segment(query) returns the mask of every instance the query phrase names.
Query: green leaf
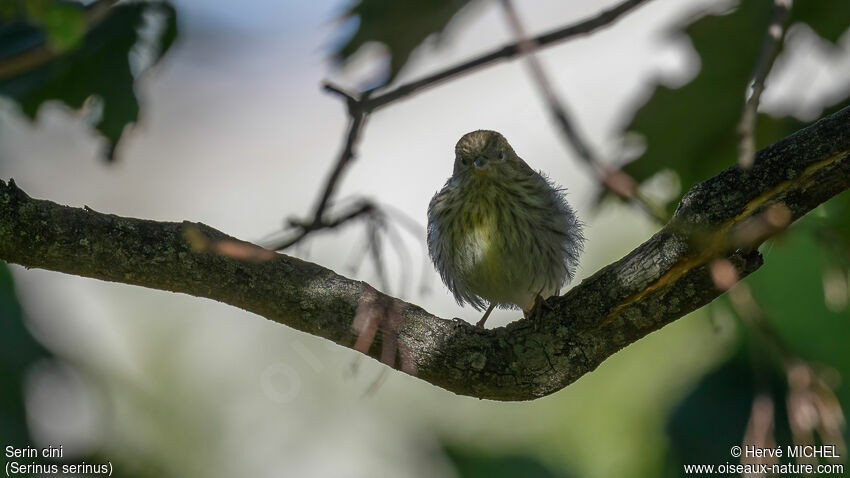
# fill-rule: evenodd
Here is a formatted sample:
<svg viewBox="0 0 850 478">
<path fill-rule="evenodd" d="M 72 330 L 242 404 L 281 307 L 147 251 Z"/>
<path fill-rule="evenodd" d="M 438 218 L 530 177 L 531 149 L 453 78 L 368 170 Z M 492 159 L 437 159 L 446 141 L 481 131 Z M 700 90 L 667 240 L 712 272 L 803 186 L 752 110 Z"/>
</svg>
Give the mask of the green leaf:
<svg viewBox="0 0 850 478">
<path fill-rule="evenodd" d="M 715 370 L 707 374 L 673 411 L 666 426 L 671 445 L 671 461 L 675 463 L 678 472 L 672 476 L 681 476 L 681 465 L 692 463 L 723 463 L 729 460 L 728 447 L 740 443 L 745 431 L 754 394 L 754 387 L 751 367 L 744 353 L 737 353 Z"/>
<path fill-rule="evenodd" d="M 159 39 L 159 46 L 158 57 L 162 57 L 171 47 L 176 40 L 178 33 L 177 15 L 173 7 L 164 3 L 159 5 L 159 12 L 165 16 L 165 27 L 163 30 Z"/>
<path fill-rule="evenodd" d="M 357 21 L 358 25 L 354 34 L 334 52 L 334 58 L 340 61 L 346 60 L 356 53 L 362 46 L 370 42 L 383 43 L 389 51 L 390 61 L 389 73 L 381 84 L 392 81 L 405 64 L 413 50 L 433 34 L 442 34 L 455 16 L 471 0 L 433 0 L 429 1 L 409 0 L 360 0 L 342 15 L 341 20 Z"/>
<path fill-rule="evenodd" d="M 59 2 L 55 0 L 29 0 L 26 4 L 27 16 L 32 20 L 38 23 L 47 34 L 47 43 L 50 49 L 59 52 L 68 50 L 76 46 L 86 33 L 86 21 L 82 5 L 74 3 Z"/>
<path fill-rule="evenodd" d="M 641 184 L 661 171 L 672 170 L 678 175 L 684 193 L 694 184 L 710 177 L 736 163 L 738 137 L 735 129 L 744 105 L 746 89 L 761 46 L 765 30 L 771 18 L 773 1 L 765 0 L 742 1 L 736 10 L 729 14 L 704 16 L 691 23 L 685 30 L 701 60 L 701 68 L 697 77 L 685 86 L 675 89 L 659 85 L 646 103 L 637 110 L 626 129 L 645 137 L 646 149 L 643 155 L 622 168 Z M 813 2 L 795 2 L 791 22 L 808 21 L 814 30 L 830 39 L 835 39 L 839 31 L 850 23 L 850 9 L 836 8 L 836 2 L 817 1 Z M 758 119 L 756 135 L 757 148 L 762 148 L 801 128 L 805 124 L 790 118 L 774 118 L 761 114 Z M 832 19 L 827 11 L 835 12 Z M 677 196 L 671 204 L 679 202 Z"/>
<path fill-rule="evenodd" d="M 821 240 L 821 244 L 828 244 L 835 248 L 838 257 L 842 259 L 843 266 L 850 267 L 850 194 L 844 192 L 821 206 L 819 210 L 822 214 L 810 216 L 806 218 L 813 230 L 814 235 Z"/>
<path fill-rule="evenodd" d="M 684 475 L 683 464 L 712 464 L 739 463 L 739 459 L 730 455 L 731 447 L 742 443 L 757 392 L 773 400 L 775 425 L 774 431 L 777 442 L 783 446 L 792 444 L 790 429 L 784 407 L 787 386 L 780 371 L 770 367 L 760 366 L 752 362 L 754 346 L 752 341 L 741 340 L 735 353 L 715 370 L 707 374 L 673 411 L 667 423 L 667 431 L 671 444 L 666 476 L 679 477 Z"/>
<path fill-rule="evenodd" d="M 22 14 L 23 7 L 20 3 L 12 1 L 5 1 L 0 3 L 0 22 L 9 22 L 17 16 Z"/>
<path fill-rule="evenodd" d="M 139 105 L 134 90 L 134 77 L 131 71 L 129 51 L 140 44 L 155 61 L 159 60 L 173 42 L 177 34 L 175 10 L 168 3 L 150 3 L 122 3 L 99 15 L 94 14 L 96 8 L 103 8 L 103 4 L 95 3 L 86 10 L 87 32 L 76 47 L 62 54 L 44 56 L 44 43 L 50 41 L 41 28 L 20 21 L 0 27 L 0 45 L 15 45 L 0 48 L 0 94 L 16 100 L 26 115 L 34 117 L 42 103 L 48 100 L 58 100 L 75 109 L 81 108 L 90 97 L 97 96 L 103 103 L 102 116 L 95 126 L 108 140 L 107 156 L 111 161 L 115 149 L 125 129 L 138 119 Z M 154 44 L 140 42 L 139 28 L 145 18 L 154 13 L 164 14 L 165 24 Z M 21 62 L 21 58 L 34 60 Z"/>
<path fill-rule="evenodd" d="M 850 376 L 850 311 L 845 302 L 843 308 L 830 307 L 825 300 L 823 273 L 833 267 L 846 278 L 848 262 L 835 261 L 833 250 L 821 246 L 815 232 L 835 220 L 832 213 L 847 205 L 850 195 L 845 193 L 824 204 L 826 210 L 807 216 L 783 234 L 762 247 L 766 265 L 745 279 L 759 314 L 769 327 L 768 332 L 748 319 L 741 318 L 727 295 L 722 296 L 711 307 L 722 307 L 737 318 L 743 336 L 736 353 L 716 371 L 708 374 L 674 411 L 668 423 L 668 430 L 671 440 L 670 476 L 681 476 L 681 465 L 687 463 L 723 463 L 730 460 L 728 448 L 742 441 L 756 391 L 766 393 L 773 400 L 776 442 L 783 447 L 792 444 L 791 432 L 788 424 L 786 368 L 801 358 L 816 373 L 822 374 L 827 369 L 838 373 L 827 374 L 844 378 Z M 832 391 L 817 389 L 821 401 L 826 397 L 836 398 L 845 415 L 850 407 L 850 389 L 841 386 Z M 843 282 L 845 295 L 848 283 Z"/>
<path fill-rule="evenodd" d="M 847 295 L 847 264 L 837 260 L 833 250 L 822 246 L 814 233 L 816 228 L 823 228 L 830 218 L 807 217 L 783 236 L 773 240 L 762 248 L 765 256 L 765 266 L 747 279 L 754 298 L 759 305 L 765 317 L 794 353 L 806 360 L 834 367 L 844 377 L 850 377 L 850 309 L 845 305 L 842 309 L 826 303 L 824 273 L 831 270 L 844 275 L 844 294 Z M 850 388 L 843 387 L 836 391 L 846 411 L 850 408 Z M 847 201 L 847 192 L 829 202 L 832 207 Z"/>
<path fill-rule="evenodd" d="M 771 240 L 761 248 L 766 264 L 745 280 L 761 317 L 768 325 L 771 332 L 766 335 L 753 327 L 752 321 L 740 318 L 727 296 L 722 296 L 712 307 L 721 305 L 739 319 L 749 337 L 747 344 L 749 351 L 725 365 L 720 373 L 706 377 L 695 392 L 683 405 L 687 410 L 677 412 L 671 420 L 678 431 L 671 434 L 679 454 L 684 453 L 688 462 L 718 462 L 723 456 L 686 456 L 688 450 L 700 447 L 679 435 L 693 433 L 696 440 L 707 440 L 702 446 L 708 446 L 710 441 L 728 442 L 743 430 L 741 415 L 744 409 L 746 396 L 754 391 L 753 374 L 743 363 L 731 364 L 746 358 L 773 365 L 760 367 L 767 370 L 767 381 L 772 389 L 777 420 L 786 420 L 784 392 L 781 388 L 783 378 L 776 375 L 776 369 L 789 365 L 797 358 L 804 360 L 816 373 L 830 369 L 842 378 L 850 376 L 850 310 L 847 303 L 848 242 L 832 241 L 833 247 L 824 247 L 819 235 L 824 231 L 835 231 L 837 222 L 843 225 L 843 218 L 835 214 L 845 214 L 850 203 L 850 194 L 845 192 L 824 204 L 820 210 L 803 218 L 784 234 Z M 843 304 L 830 303 L 826 300 L 824 272 L 837 273 L 844 300 Z M 841 386 L 833 391 L 845 415 L 850 408 L 850 388 Z M 787 435 L 786 425 L 782 422 L 782 434 Z M 777 437 L 780 442 L 786 439 Z"/>
<path fill-rule="evenodd" d="M 764 31 L 769 22 L 771 11 L 771 2 L 763 0 L 746 0 L 733 14 L 706 16 L 692 23 L 686 31 L 700 57 L 702 66 L 698 76 L 690 83 L 678 89 L 659 86 L 651 98 L 637 111 L 628 127 L 632 131 L 644 136 L 647 148 L 642 156 L 624 167 L 625 171 L 641 183 L 664 169 L 672 169 L 678 174 L 684 191 L 697 182 L 708 178 L 734 163 L 736 147 L 735 126 L 742 110 L 745 89 L 758 53 Z M 767 139 L 760 135 L 761 142 Z"/>
</svg>

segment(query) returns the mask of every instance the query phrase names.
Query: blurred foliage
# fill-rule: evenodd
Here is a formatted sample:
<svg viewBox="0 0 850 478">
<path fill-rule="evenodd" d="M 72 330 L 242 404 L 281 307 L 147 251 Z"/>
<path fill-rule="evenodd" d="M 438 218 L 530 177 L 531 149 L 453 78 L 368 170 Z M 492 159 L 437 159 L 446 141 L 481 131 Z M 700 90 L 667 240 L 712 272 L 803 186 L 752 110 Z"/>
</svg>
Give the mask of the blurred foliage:
<svg viewBox="0 0 850 478">
<path fill-rule="evenodd" d="M 451 20 L 468 4 L 477 2 L 468 0 L 434 0 L 426 2 L 415 0 L 360 0 L 342 15 L 341 21 L 357 21 L 357 28 L 353 35 L 334 52 L 334 58 L 343 61 L 348 59 L 364 45 L 371 42 L 377 42 L 385 45 L 388 50 L 390 65 L 388 75 L 379 82 L 383 84 L 393 80 L 408 60 L 413 50 L 432 35 L 443 35 Z"/>
<path fill-rule="evenodd" d="M 567 478 L 571 476 L 560 470 L 556 470 L 549 467 L 532 457 L 516 454 L 494 455 L 473 451 L 460 447 L 450 447 L 445 448 L 446 455 L 457 470 L 459 478 L 511 478 L 515 477 L 538 478 Z"/>
<path fill-rule="evenodd" d="M 764 351 L 751 340 L 741 339 L 737 349 L 728 360 L 706 375 L 695 388 L 671 413 L 667 426 L 671 444 L 666 475 L 672 477 L 683 477 L 683 464 L 708 464 L 739 463 L 730 454 L 731 447 L 742 444 L 751 416 L 754 400 L 757 394 L 771 401 L 774 408 L 774 423 L 768 434 L 782 447 L 792 444 L 790 428 L 785 415 L 781 412 L 785 403 L 787 386 L 780 370 L 770 367 L 765 358 L 753 357 Z M 772 446 L 770 442 L 765 442 L 760 447 Z"/>
<path fill-rule="evenodd" d="M 31 336 L 24 323 L 24 314 L 16 296 L 13 280 L 8 266 L 0 260 L 0 378 L 0 442 L 4 447 L 10 444 L 21 447 L 32 443 L 27 425 L 24 398 L 24 385 L 27 371 L 35 363 L 52 355 Z"/>
<path fill-rule="evenodd" d="M 16 296 L 13 278 L 7 264 L 0 260 L 0 444 L 4 448 L 10 445 L 20 448 L 37 445 L 30 433 L 27 416 L 26 397 L 26 389 L 27 375 L 35 364 L 53 361 L 63 361 L 35 340 L 26 325 L 26 317 Z M 96 450 L 93 454 L 81 457 L 67 456 L 63 459 L 28 458 L 29 462 L 38 463 L 66 463 L 70 464 L 89 463 L 105 463 L 111 460 L 115 467 L 114 476 L 136 478 L 159 477 L 167 476 L 162 470 L 156 467 L 153 460 L 139 460 L 131 462 L 117 461 L 115 455 L 102 450 Z"/>
<path fill-rule="evenodd" d="M 24 3 L 16 2 L 9 2 L 5 8 L 0 11 L 0 20 L 11 21 L 18 17 L 25 17 L 38 26 L 45 32 L 47 46 L 53 51 L 60 52 L 75 47 L 85 34 L 86 28 L 86 20 L 83 12 L 79 5 L 72 3 L 59 2 L 54 0 L 30 0 Z"/>
<path fill-rule="evenodd" d="M 847 275 L 850 264 L 850 195 L 846 192 L 829 201 L 762 248 L 767 264 L 745 281 L 767 330 L 767 337 L 753 338 L 763 334 L 725 295 L 711 307 L 729 310 L 738 320 L 744 336 L 738 351 L 716 370 L 706 375 L 672 413 L 667 427 L 671 443 L 669 476 L 681 476 L 684 463 L 738 463 L 729 453 L 730 447 L 743 441 L 758 389 L 773 401 L 773 437 L 781 446 L 793 444 L 786 404 L 788 386 L 783 371 L 791 357 L 819 369 L 833 370 L 846 380 L 850 375 L 850 311 L 847 304 Z M 741 2 L 733 12 L 722 15 L 711 15 L 696 19 L 685 30 L 700 58 L 701 70 L 689 84 L 675 90 L 659 84 L 649 99 L 637 110 L 625 128 L 645 137 L 646 149 L 642 156 L 622 168 L 641 184 L 662 171 L 673 171 L 681 181 L 681 192 L 667 204 L 672 208 L 693 184 L 705 180 L 737 162 L 737 124 L 743 108 L 745 93 L 773 9 L 771 0 L 750 0 Z M 850 9 L 836 7 L 836 2 L 794 2 L 791 22 L 804 22 L 825 39 L 834 43 L 850 24 Z M 762 148 L 804 127 L 805 123 L 789 117 L 776 118 L 760 113 L 757 130 L 757 148 Z M 843 410 L 850 410 L 850 388 L 844 386 L 833 393 L 829 387 L 817 392 L 838 399 Z M 835 277 L 838 298 L 829 303 L 825 298 L 828 277 Z M 825 109 L 824 116 L 850 105 L 850 99 L 844 98 Z M 771 341 L 787 355 L 782 356 L 768 346 Z"/>
<path fill-rule="evenodd" d="M 26 7 L 6 8 L 0 12 L 0 94 L 18 102 L 26 115 L 33 119 L 41 104 L 48 100 L 58 100 L 75 109 L 82 108 L 90 98 L 97 97 L 102 103 L 102 111 L 96 126 L 108 141 L 107 159 L 114 160 L 114 151 L 126 127 L 138 120 L 139 106 L 134 89 L 134 76 L 129 57 L 131 50 L 142 52 L 155 63 L 169 48 L 177 36 L 176 13 L 169 4 L 161 2 L 124 3 L 114 6 L 108 1 L 99 1 L 86 6 L 78 2 L 55 0 L 25 1 Z M 142 34 L 142 27 L 158 20 L 160 28 L 154 38 Z"/>
<path fill-rule="evenodd" d="M 783 356 L 772 361 L 789 367 L 800 362 L 811 368 L 812 377 L 807 379 L 805 398 L 806 431 L 801 434 L 817 435 L 817 442 L 842 448 L 850 438 L 850 432 L 846 428 L 846 411 L 850 409 L 850 387 L 840 385 L 850 377 L 850 309 L 848 302 L 850 272 L 846 254 L 849 249 L 846 238 L 826 243 L 834 247 L 825 247 L 819 233 L 829 230 L 830 217 L 824 210 L 847 206 L 848 196 L 847 192 L 823 205 L 818 211 L 803 218 L 786 234 L 773 240 L 764 248 L 765 266 L 746 281 L 759 308 L 757 312 L 769 326 L 769 333 L 777 336 L 768 338 L 775 351 Z M 793 402 L 783 395 L 774 399 L 775 406 L 774 419 L 779 423 L 786 422 L 793 413 Z M 749 320 L 744 309 L 735 306 L 728 296 L 722 299 L 738 319 L 745 323 Z M 776 436 L 780 446 L 806 443 L 806 437 L 786 435 L 786 439 Z M 763 343 L 754 353 L 763 358 L 770 353 Z M 828 297 L 831 288 L 836 296 Z"/>
<path fill-rule="evenodd" d="M 710 177 L 736 163 L 738 137 L 735 129 L 744 105 L 746 91 L 772 11 L 773 2 L 769 0 L 750 0 L 742 2 L 731 14 L 709 15 L 697 19 L 684 29 L 700 58 L 701 68 L 695 79 L 681 88 L 672 89 L 659 84 L 650 98 L 635 113 L 625 128 L 646 138 L 646 150 L 642 156 L 624 166 L 624 170 L 641 183 L 662 171 L 673 170 L 679 177 L 682 187 L 679 197 L 673 198 L 672 205 L 694 184 Z M 794 2 L 790 23 L 804 22 L 826 39 L 834 42 L 850 23 L 850 8 L 836 8 L 836 2 Z M 775 118 L 762 114 L 758 117 L 757 148 L 764 148 L 806 125 L 792 118 Z"/>
<path fill-rule="evenodd" d="M 827 364 L 837 369 L 843 377 L 850 378 L 850 313 L 847 307 L 847 266 L 837 262 L 832 250 L 822 247 L 817 241 L 810 221 L 803 220 L 786 235 L 774 240 L 764 248 L 765 266 L 748 280 L 754 298 L 775 330 L 797 355 L 808 361 Z M 825 300 L 825 284 L 832 272 L 843 275 L 842 295 L 836 303 Z M 843 402 L 850 407 L 850 387 L 842 387 L 838 392 Z"/>
</svg>

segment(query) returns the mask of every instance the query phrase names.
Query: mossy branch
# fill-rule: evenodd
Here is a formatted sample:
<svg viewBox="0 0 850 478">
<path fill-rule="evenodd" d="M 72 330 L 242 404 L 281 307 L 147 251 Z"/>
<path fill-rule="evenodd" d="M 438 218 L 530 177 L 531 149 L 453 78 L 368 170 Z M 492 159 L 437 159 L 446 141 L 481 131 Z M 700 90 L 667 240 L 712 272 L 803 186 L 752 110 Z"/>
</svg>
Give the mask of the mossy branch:
<svg viewBox="0 0 850 478">
<path fill-rule="evenodd" d="M 210 298 L 239 307 L 291 327 L 361 351 L 438 386 L 460 394 L 499 400 L 529 400 L 556 392 L 593 369 L 616 351 L 713 300 L 722 293 L 712 267 L 720 261 L 737 280 L 758 269 L 763 261 L 756 249 L 761 242 L 831 197 L 850 187 L 850 108 L 846 108 L 757 153 L 754 166 L 746 171 L 734 166 L 695 186 L 683 199 L 672 221 L 625 257 L 597 272 L 564 295 L 539 304 L 530 317 L 490 331 L 433 316 L 418 306 L 385 296 L 361 281 L 351 280 L 316 264 L 257 248 L 202 224 L 162 222 L 121 217 L 30 198 L 12 182 L 0 182 L 0 259 L 26 266 Z"/>
</svg>

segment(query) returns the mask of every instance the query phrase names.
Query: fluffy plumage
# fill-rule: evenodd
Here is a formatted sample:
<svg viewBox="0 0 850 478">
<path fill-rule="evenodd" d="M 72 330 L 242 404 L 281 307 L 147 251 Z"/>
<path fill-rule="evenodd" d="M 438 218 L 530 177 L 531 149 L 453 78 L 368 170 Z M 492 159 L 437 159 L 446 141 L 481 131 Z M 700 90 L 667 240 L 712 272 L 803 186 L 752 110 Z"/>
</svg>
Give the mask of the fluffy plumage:
<svg viewBox="0 0 850 478">
<path fill-rule="evenodd" d="M 480 311 L 492 305 L 504 308 L 519 307 L 527 313 L 533 306 L 537 295 L 547 297 L 558 293 L 564 284 L 572 280 L 584 242 L 580 223 L 560 190 L 547 178 L 530 167 L 517 155 L 502 135 L 494 131 L 479 130 L 464 135 L 457 144 L 453 175 L 432 199 L 428 211 L 428 241 L 429 254 L 442 279 L 460 305 L 469 304 Z"/>
</svg>

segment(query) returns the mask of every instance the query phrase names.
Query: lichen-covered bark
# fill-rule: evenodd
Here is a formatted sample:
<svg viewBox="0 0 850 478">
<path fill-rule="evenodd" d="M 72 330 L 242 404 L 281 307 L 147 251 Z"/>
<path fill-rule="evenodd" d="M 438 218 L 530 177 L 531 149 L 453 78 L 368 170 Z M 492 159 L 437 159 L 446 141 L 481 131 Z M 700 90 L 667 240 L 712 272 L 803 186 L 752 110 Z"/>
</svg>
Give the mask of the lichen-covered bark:
<svg viewBox="0 0 850 478">
<path fill-rule="evenodd" d="M 761 267 L 758 244 L 779 229 L 768 229 L 743 243 L 739 233 L 779 203 L 792 221 L 850 186 L 850 109 L 845 109 L 757 153 L 754 168 L 744 171 L 735 166 L 696 186 L 684 197 L 672 221 L 627 256 L 597 272 L 564 295 L 539 304 L 530 318 L 488 331 L 457 321 L 436 318 L 419 307 L 375 294 L 365 283 L 348 279 L 320 266 L 284 255 L 225 254 L 197 243 L 245 245 L 203 224 L 158 222 L 110 215 L 30 198 L 13 184 L 0 181 L 0 259 L 21 265 L 211 298 L 258 314 L 275 321 L 362 351 L 396 365 L 388 356 L 399 355 L 398 367 L 431 383 L 460 394 L 499 400 L 530 400 L 559 390 L 593 369 L 616 351 L 713 300 L 723 292 L 717 289 L 708 270 L 713 260 L 728 259 L 741 278 Z M 399 317 L 376 325 L 375 340 L 363 342 L 364 331 L 352 328 L 356 313 L 363 314 L 364 304 L 381 304 L 381 311 L 401 311 Z M 390 338 L 396 350 L 386 348 Z"/>
</svg>

